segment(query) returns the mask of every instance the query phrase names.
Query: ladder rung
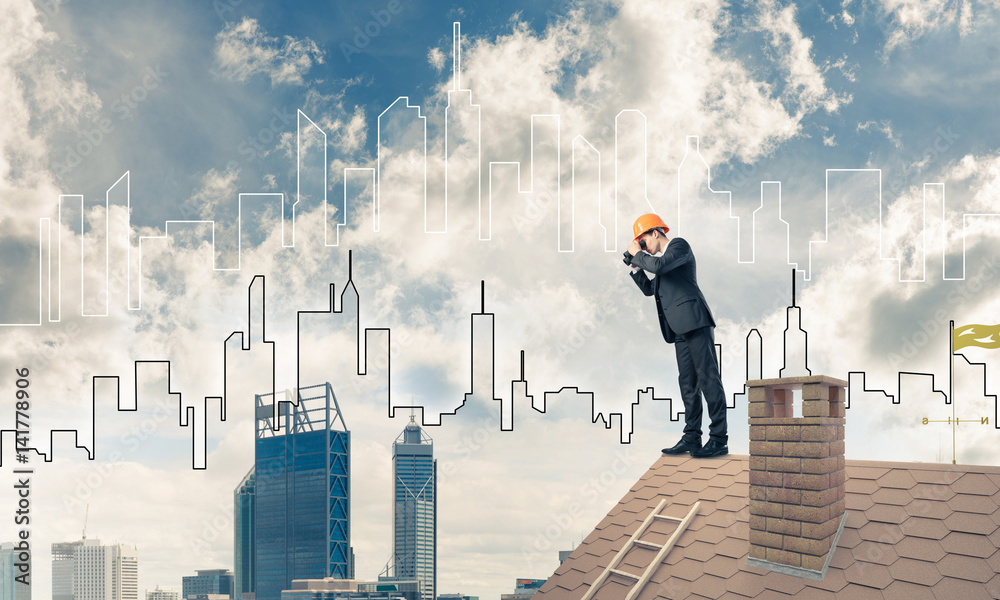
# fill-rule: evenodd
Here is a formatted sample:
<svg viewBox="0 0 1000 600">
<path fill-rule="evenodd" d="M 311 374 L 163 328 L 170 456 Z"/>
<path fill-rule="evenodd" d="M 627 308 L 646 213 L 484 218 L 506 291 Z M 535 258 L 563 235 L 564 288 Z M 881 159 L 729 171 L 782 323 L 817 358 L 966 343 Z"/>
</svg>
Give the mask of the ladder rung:
<svg viewBox="0 0 1000 600">
<path fill-rule="evenodd" d="M 662 549 L 663 545 L 645 541 L 641 540 L 635 540 L 632 544 L 639 546 L 649 549 L 654 550 L 658 550 Z"/>
<path fill-rule="evenodd" d="M 616 569 L 610 569 L 610 572 L 615 574 L 636 580 L 640 580 L 640 576 L 627 572 Z"/>
<path fill-rule="evenodd" d="M 665 515 L 657 514 L 653 515 L 654 519 L 655 518 L 674 521 L 679 522 L 683 521 L 683 519 Z"/>
</svg>

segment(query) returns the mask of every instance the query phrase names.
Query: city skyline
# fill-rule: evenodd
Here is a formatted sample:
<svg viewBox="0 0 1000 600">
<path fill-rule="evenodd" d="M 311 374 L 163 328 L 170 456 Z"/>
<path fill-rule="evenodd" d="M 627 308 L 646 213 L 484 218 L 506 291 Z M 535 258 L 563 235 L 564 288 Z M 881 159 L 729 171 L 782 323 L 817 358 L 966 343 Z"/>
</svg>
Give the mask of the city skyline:
<svg viewBox="0 0 1000 600">
<path fill-rule="evenodd" d="M 998 8 L 991 2 L 717 2 L 426 3 L 121 2 L 5 1 L 0 6 L 0 79 L 10 83 L 0 101 L 0 323 L 32 323 L 0 329 L 0 388 L 29 395 L 0 415 L 2 469 L 31 469 L 30 528 L 34 595 L 45 598 L 54 590 L 50 545 L 77 539 L 89 507 L 89 532 L 141 548 L 140 590 L 204 569 L 234 566 L 234 491 L 254 457 L 255 394 L 330 381 L 351 429 L 351 537 L 357 574 L 377 574 L 392 554 L 393 498 L 384 475 L 392 471 L 391 441 L 406 426 L 411 406 L 434 443 L 438 469 L 438 588 L 496 600 L 517 578 L 540 579 L 554 572 L 558 551 L 575 547 L 679 433 L 676 372 L 648 299 L 636 293 L 620 257 L 636 215 L 656 211 L 697 253 L 699 282 L 714 312 L 727 396 L 741 392 L 750 365 L 765 378 L 779 373 L 792 265 L 801 270 L 795 301 L 810 342 L 809 369 L 851 381 L 846 459 L 1000 464 L 995 404 L 997 353 L 981 348 L 962 349 L 967 360 L 949 355 L 949 323 L 994 325 L 1000 310 L 998 199 L 1000 159 Z M 736 395 L 728 422 L 746 422 L 748 401 Z M 733 428 L 730 452 L 747 454 L 747 432 Z M 0 508 L 18 506 L 16 489 L 0 484 Z M 955 448 L 947 417 L 961 417 Z M 39 449 L 18 453 L 17 437 Z"/>
<path fill-rule="evenodd" d="M 224 262 L 241 265 L 245 234 L 242 221 L 244 199 L 260 197 L 279 202 L 281 207 L 280 222 L 282 247 L 295 247 L 296 215 L 302 213 L 305 231 L 300 237 L 300 242 L 318 244 L 321 236 L 323 248 L 339 247 L 340 229 L 348 225 L 348 214 L 356 215 L 358 207 L 351 203 L 373 205 L 373 225 L 376 232 L 381 230 L 381 213 L 394 214 L 392 210 L 382 210 L 381 194 L 384 186 L 395 202 L 401 196 L 419 194 L 412 184 L 422 182 L 419 174 L 413 180 L 397 179 L 392 174 L 395 167 L 390 159 L 383 166 L 383 145 L 395 141 L 389 133 L 383 135 L 383 121 L 387 132 L 399 127 L 408 130 L 403 136 L 402 146 L 413 145 L 412 151 L 423 147 L 423 214 L 415 213 L 424 220 L 424 233 L 447 233 L 447 217 L 449 209 L 449 185 L 467 196 L 458 206 L 465 211 L 477 210 L 479 241 L 492 241 L 494 167 L 515 167 L 517 174 L 517 195 L 534 193 L 547 194 L 555 193 L 560 199 L 557 214 L 542 214 L 533 220 L 555 219 L 558 252 L 574 252 L 577 230 L 575 216 L 569 222 L 562 214 L 562 177 L 558 170 L 566 152 L 558 143 L 561 135 L 559 114 L 530 114 L 530 159 L 527 165 L 510 161 L 490 161 L 486 193 L 482 187 L 482 140 L 480 104 L 475 103 L 472 89 L 462 82 L 462 46 L 461 23 L 456 21 L 452 23 L 451 52 L 451 89 L 446 91 L 447 103 L 444 113 L 444 161 L 441 165 L 446 181 L 440 198 L 428 196 L 428 183 L 433 177 L 428 175 L 428 117 L 422 113 L 421 105 L 411 105 L 409 97 L 401 96 L 379 113 L 376 120 L 378 133 L 374 167 L 344 166 L 341 173 L 329 173 L 326 145 L 328 134 L 321 126 L 300 109 L 296 110 L 295 152 L 296 172 L 296 195 L 289 215 L 285 208 L 285 195 L 281 193 L 239 193 L 236 205 L 236 223 L 226 223 L 224 219 L 166 221 L 162 235 L 127 237 L 124 262 L 130 284 L 116 291 L 126 297 L 128 310 L 141 310 L 142 268 L 142 243 L 175 238 L 169 227 L 198 224 L 211 226 L 212 266 L 213 271 L 241 271 L 242 267 L 220 267 Z M 901 210 L 910 211 L 902 219 L 916 219 L 919 211 L 920 218 L 909 225 L 912 234 L 922 240 L 900 250 L 898 239 L 891 253 L 887 237 L 898 236 L 900 232 L 893 232 L 892 225 L 883 223 L 882 215 L 886 208 L 883 192 L 898 192 L 895 181 L 884 185 L 882 168 L 825 168 L 824 208 L 816 214 L 824 234 L 807 240 L 794 235 L 790 223 L 782 214 L 782 181 L 760 181 L 760 206 L 738 208 L 729 190 L 713 189 L 711 167 L 708 158 L 702 153 L 699 135 L 685 135 L 684 150 L 677 167 L 677 184 L 676 215 L 671 215 L 675 233 L 710 244 L 716 228 L 731 225 L 735 235 L 727 242 L 724 252 L 739 265 L 753 265 L 755 274 L 763 273 L 758 267 L 757 234 L 783 232 L 785 265 L 804 275 L 805 282 L 811 280 L 814 274 L 814 249 L 818 257 L 817 263 L 824 266 L 828 261 L 822 251 L 829 243 L 833 248 L 846 243 L 835 234 L 846 217 L 837 210 L 837 180 L 842 178 L 844 187 L 868 203 L 867 211 L 877 210 L 879 218 L 878 237 L 878 259 L 897 266 L 899 283 L 924 283 L 937 276 L 939 266 L 941 281 L 965 281 L 967 271 L 973 272 L 973 285 L 981 278 L 991 278 L 996 265 L 985 257 L 968 265 L 967 240 L 976 241 L 991 218 L 1000 217 L 1000 212 L 969 212 L 964 209 L 948 211 L 945 182 L 925 182 L 912 199 L 912 206 Z M 40 238 L 40 260 L 58 254 L 57 267 L 39 278 L 39 326 L 43 322 L 41 305 L 48 303 L 49 322 L 58 322 L 62 311 L 62 239 L 53 245 L 50 227 L 71 223 L 75 214 L 86 212 L 84 195 L 68 194 L 59 196 L 56 219 L 43 218 L 39 222 L 41 229 L 50 228 L 48 246 L 44 247 Z M 637 180 L 643 185 L 642 195 L 649 204 L 645 169 L 650 157 L 646 153 L 647 116 L 638 109 L 624 109 L 615 115 L 613 133 L 616 141 L 615 170 L 643 168 L 643 176 Z M 582 179 L 597 173 L 597 212 L 588 218 L 593 220 L 580 228 L 592 235 L 601 228 L 605 252 L 616 250 L 614 236 L 608 234 L 609 225 L 618 224 L 619 195 L 626 197 L 639 191 L 635 180 L 621 183 L 615 177 L 613 201 L 608 202 L 603 196 L 599 181 L 601 166 L 600 152 L 597 152 L 596 168 L 584 158 L 580 159 Z M 480 356 L 472 365 L 473 388 L 465 394 L 465 399 L 480 396 L 501 401 L 501 430 L 513 429 L 513 404 L 517 396 L 513 386 L 509 397 L 494 398 L 496 383 L 495 341 L 491 332 L 479 334 L 489 339 L 490 348 L 487 357 Z M 189 413 L 179 406 L 181 425 L 191 427 L 193 467 L 204 470 L 207 445 L 210 401 L 221 401 L 220 411 L 225 419 L 227 397 L 205 396 L 205 406 L 187 407 L 194 418 L 189 422 Z M 631 411 L 639 399 L 627 404 L 622 397 L 611 403 L 591 392 L 582 392 L 594 401 L 594 419 L 603 418 L 606 425 L 617 416 L 621 443 L 629 442 L 633 431 Z M 391 417 L 397 407 L 420 408 L 422 424 L 440 424 L 442 415 L 455 414 L 464 406 L 464 401 L 453 406 L 437 404 L 427 399 L 415 400 L 411 393 L 408 400 L 393 398 L 387 392 L 385 397 Z M 362 326 L 359 318 L 353 323 L 358 331 L 358 376 L 368 374 L 368 357 L 361 358 L 362 337 L 370 355 L 385 351 L 385 357 L 375 356 L 376 364 L 387 363 L 387 357 L 397 350 L 380 339 L 368 339 L 372 333 L 391 332 L 390 328 Z M 122 203 L 131 210 L 131 174 L 127 170 L 107 190 L 104 209 L 109 211 Z M 478 160 L 476 169 L 456 175 L 457 170 L 448 168 L 449 162 L 459 162 L 464 158 L 460 151 L 449 155 L 447 146 L 456 142 L 470 146 Z M 100 301 L 82 299 L 82 316 L 107 317 L 112 295 L 108 281 Z M 569 182 L 572 188 L 567 212 L 576 215 L 577 142 L 594 149 L 593 143 L 581 134 L 574 138 L 571 159 L 572 176 Z M 637 153 L 638 161 L 632 162 L 618 157 L 617 142 L 619 137 L 635 137 L 642 130 L 642 151 Z M 85 429 L 53 429 L 51 435 L 73 435 L 73 444 L 94 454 L 94 431 Z M 294 355 L 295 363 L 285 363 L 288 368 L 282 371 L 272 368 L 272 379 L 299 385 L 301 378 L 299 357 Z M 480 344 L 476 334 L 476 322 L 483 323 L 487 316 L 490 330 L 494 328 L 495 314 L 485 312 L 485 280 L 482 280 L 481 312 L 472 314 L 473 326 L 472 346 Z M 946 151 L 959 137 L 950 130 L 937 127 L 932 149 L 937 153 Z M 105 380 L 116 388 L 122 384 L 118 375 L 95 375 L 91 421 L 95 419 L 97 407 L 97 381 Z M 330 200 L 328 187 L 330 178 L 342 177 L 343 200 Z M 699 205 L 700 201 L 712 197 L 729 204 L 729 215 Z M 541 403 L 533 402 L 533 407 L 545 413 L 545 399 L 570 387 L 580 390 L 585 389 L 577 385 L 570 386 L 565 383 L 558 389 L 546 389 Z M 236 336 L 243 338 L 243 351 L 250 350 L 249 336 L 253 325 L 248 321 L 243 329 L 235 330 L 226 342 Z M 322 136 L 324 161 L 317 165 L 312 146 L 319 138 L 310 141 L 310 136 Z M 157 364 L 166 365 L 168 382 L 172 366 L 169 360 L 135 360 L 137 378 L 140 365 Z M 523 384 L 526 390 L 524 349 L 520 349 L 520 378 L 510 378 L 511 384 Z M 681 229 L 681 223 L 685 220 L 698 220 L 702 229 L 712 232 L 706 237 L 701 231 Z M 521 166 L 526 166 L 530 172 L 529 190 L 521 190 Z M 307 214 L 322 210 L 324 223 L 309 222 Z M 373 187 L 355 191 L 354 178 L 363 184 L 370 175 Z M 105 271 L 110 270 L 112 262 L 110 237 L 104 261 Z M 89 279 L 87 260 L 81 260 L 81 279 Z M 34 450 L 50 461 L 53 453 L 39 446 Z M 343 312 L 343 306 L 335 310 L 332 285 L 329 313 Z M 392 385 L 388 373 L 376 373 L 379 378 L 384 378 L 386 391 Z M 348 250 L 348 287 L 353 285 L 351 273 L 351 254 Z M 264 276 L 255 275 L 250 284 L 251 294 L 258 279 L 263 287 Z M 304 188 L 314 187 L 320 180 L 323 184 L 322 189 L 302 192 Z M 262 298 L 259 325 L 263 328 L 265 317 Z M 476 124 L 475 128 L 464 121 L 474 113 Z M 781 254 L 779 242 L 777 254 L 763 253 L 767 260 Z M 86 254 L 84 244 L 85 236 L 80 237 L 82 259 Z M 402 226 L 398 221 L 386 228 L 394 231 Z M 130 213 L 126 216 L 129 231 L 133 227 Z M 94 307 L 99 312 L 88 313 L 84 305 Z M 229 377 L 227 360 L 222 379 Z M 544 124 L 553 118 L 555 130 Z M 510 183 L 497 176 L 496 184 Z M 441 221 L 443 229 L 428 223 Z M 330 210 L 337 215 L 337 220 L 331 221 Z M 331 226 L 337 240 L 331 241 Z M 297 314 L 321 312 L 300 310 Z M 217 240 L 216 232 L 227 232 Z M 139 393 L 132 403 L 139 404 Z M 383 381 L 375 381 L 372 385 L 379 386 Z M 119 406 L 119 411 L 133 408 Z M 514 216 L 515 223 L 523 217 Z M 539 166 L 536 170 L 536 150 Z M 512 372 L 509 364 L 505 372 Z M 414 360 L 404 355 L 404 360 Z M 831 209 L 831 197 L 835 200 Z M 462 219 L 468 221 L 467 213 Z M 136 284 L 132 285 L 133 274 Z"/>
</svg>

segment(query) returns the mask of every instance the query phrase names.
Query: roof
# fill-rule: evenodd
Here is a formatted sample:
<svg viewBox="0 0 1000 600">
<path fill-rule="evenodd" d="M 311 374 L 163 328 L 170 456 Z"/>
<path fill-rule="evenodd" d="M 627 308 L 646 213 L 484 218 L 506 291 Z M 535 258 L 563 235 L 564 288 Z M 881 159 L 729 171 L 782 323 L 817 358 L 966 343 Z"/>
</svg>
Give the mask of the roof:
<svg viewBox="0 0 1000 600">
<path fill-rule="evenodd" d="M 713 459 L 662 455 L 561 565 L 533 598 L 537 600 L 580 599 L 659 502 L 668 500 L 661 513 L 682 519 L 697 501 L 701 508 L 636 600 L 659 598 L 708 598 L 712 599 L 777 598 L 927 599 L 953 599 L 1000 598 L 1000 467 L 858 461 L 846 460 L 846 523 L 822 582 L 748 566 L 749 544 L 749 457 L 731 455 Z M 613 574 L 596 595 L 595 600 L 622 600 L 631 588 L 631 581 Z M 626 556 L 620 570 L 641 575 L 656 553 L 636 546 Z M 641 539 L 662 545 L 677 526 L 655 520 Z"/>
</svg>

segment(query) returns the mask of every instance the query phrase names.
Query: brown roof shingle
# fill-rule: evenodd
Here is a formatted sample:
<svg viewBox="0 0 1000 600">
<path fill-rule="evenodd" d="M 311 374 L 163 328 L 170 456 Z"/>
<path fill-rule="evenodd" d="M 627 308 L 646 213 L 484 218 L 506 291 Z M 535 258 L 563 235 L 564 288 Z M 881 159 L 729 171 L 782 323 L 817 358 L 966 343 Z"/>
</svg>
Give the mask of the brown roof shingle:
<svg viewBox="0 0 1000 600">
<path fill-rule="evenodd" d="M 535 596 L 536 600 L 580 599 L 661 498 L 667 498 L 662 514 L 682 518 L 696 501 L 702 504 L 699 512 L 637 598 L 641 600 L 661 598 L 858 598 L 919 600 L 923 598 L 1000 598 L 1000 471 L 998 467 L 862 461 L 846 461 L 846 523 L 823 581 L 801 578 L 746 565 L 749 551 L 749 457 L 732 455 L 715 459 L 694 459 L 687 456 L 662 456 L 560 566 Z M 596 599 L 622 600 L 632 587 L 631 580 L 613 575 L 596 594 Z M 656 552 L 636 547 L 625 558 L 621 570 L 641 574 Z M 642 539 L 657 543 L 664 543 L 677 525 L 656 520 Z"/>
</svg>

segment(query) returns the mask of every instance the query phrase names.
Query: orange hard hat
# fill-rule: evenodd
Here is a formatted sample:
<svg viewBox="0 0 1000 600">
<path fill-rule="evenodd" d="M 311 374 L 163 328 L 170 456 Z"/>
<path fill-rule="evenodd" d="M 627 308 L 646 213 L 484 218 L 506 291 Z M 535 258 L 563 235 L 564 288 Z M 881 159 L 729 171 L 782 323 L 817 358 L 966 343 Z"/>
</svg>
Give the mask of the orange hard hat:
<svg viewBox="0 0 1000 600">
<path fill-rule="evenodd" d="M 640 216 L 635 221 L 633 227 L 634 239 L 638 239 L 642 235 L 650 230 L 658 227 L 662 227 L 666 233 L 670 229 L 659 216 L 653 213 L 649 213 Z"/>
</svg>

